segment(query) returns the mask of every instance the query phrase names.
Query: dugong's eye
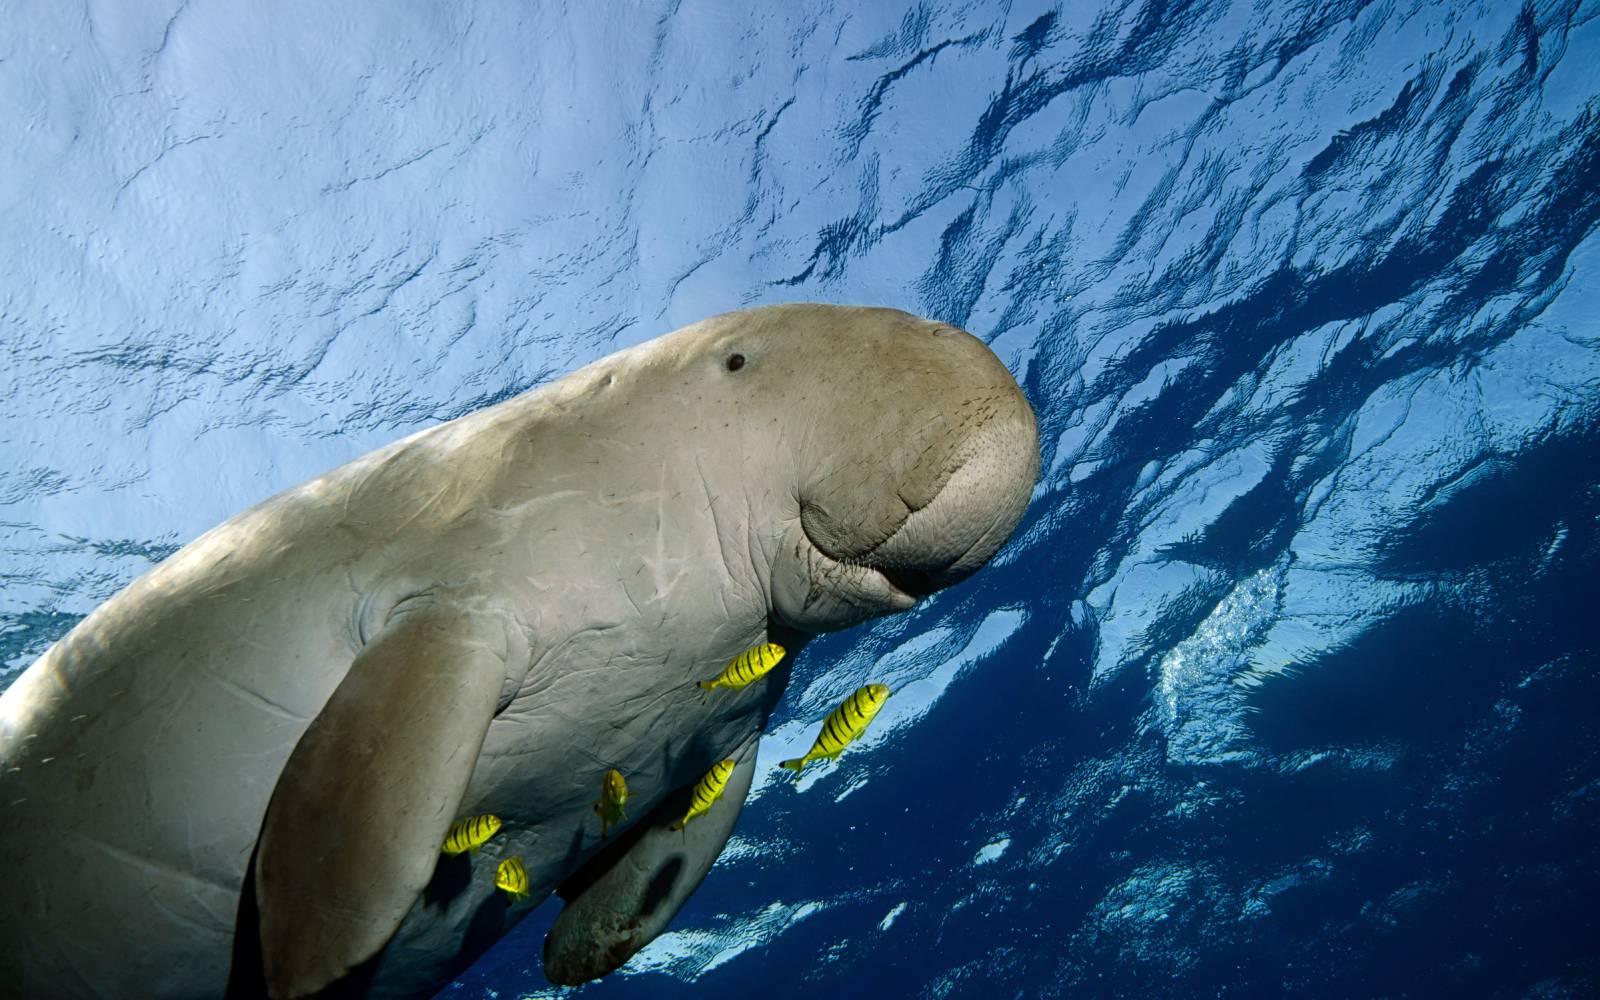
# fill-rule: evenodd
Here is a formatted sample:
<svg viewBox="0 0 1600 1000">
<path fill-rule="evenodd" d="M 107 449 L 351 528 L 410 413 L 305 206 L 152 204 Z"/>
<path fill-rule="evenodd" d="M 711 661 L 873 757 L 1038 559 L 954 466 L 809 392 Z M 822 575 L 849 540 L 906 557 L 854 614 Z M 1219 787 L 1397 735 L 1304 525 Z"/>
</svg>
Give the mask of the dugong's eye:
<svg viewBox="0 0 1600 1000">
<path fill-rule="evenodd" d="M 740 370 L 745 365 L 745 356 L 739 353 L 736 353 L 729 356 L 725 363 L 727 370 L 731 372 Z"/>
</svg>

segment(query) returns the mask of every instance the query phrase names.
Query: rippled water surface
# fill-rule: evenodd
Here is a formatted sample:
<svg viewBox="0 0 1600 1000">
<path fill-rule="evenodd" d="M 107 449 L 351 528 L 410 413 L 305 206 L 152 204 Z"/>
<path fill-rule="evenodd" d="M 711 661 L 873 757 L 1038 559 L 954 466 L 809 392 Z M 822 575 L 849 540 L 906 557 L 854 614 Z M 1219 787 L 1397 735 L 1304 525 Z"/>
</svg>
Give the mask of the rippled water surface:
<svg viewBox="0 0 1600 1000">
<path fill-rule="evenodd" d="M 251 503 L 395 438 L 525 390 L 608 352 L 729 307 L 798 299 L 889 304 L 965 326 L 987 340 L 1020 378 L 1040 415 L 1044 473 L 1027 520 L 993 567 L 910 615 L 816 642 L 804 653 L 763 748 L 753 799 L 726 854 L 669 932 L 586 996 L 1589 996 L 1600 990 L 1600 691 L 1593 626 L 1600 587 L 1600 3 L 1133 3 L 1118 4 L 540 3 L 36 3 L 9 6 L 0 35 L 0 649 L 6 682 L 93 607 L 187 540 Z M 864 746 L 793 784 L 772 774 L 837 699 L 868 678 L 897 690 Z M 552 901 L 442 996 L 550 996 L 537 960 Z"/>
</svg>

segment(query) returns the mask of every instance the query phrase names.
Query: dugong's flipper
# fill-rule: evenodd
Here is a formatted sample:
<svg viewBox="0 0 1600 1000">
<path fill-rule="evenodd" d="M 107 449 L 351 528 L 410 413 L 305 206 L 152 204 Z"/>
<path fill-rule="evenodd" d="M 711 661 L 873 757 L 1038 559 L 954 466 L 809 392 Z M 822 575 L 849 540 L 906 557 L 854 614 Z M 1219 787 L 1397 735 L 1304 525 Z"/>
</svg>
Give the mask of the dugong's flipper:
<svg viewBox="0 0 1600 1000">
<path fill-rule="evenodd" d="M 439 602 L 397 612 L 363 650 L 291 754 L 273 792 L 259 840 L 255 879 L 263 969 L 269 994 L 275 998 L 299 997 L 322 990 L 384 947 L 428 881 L 478 756 L 507 674 L 505 626 L 497 616 L 446 607 Z"/>
<path fill-rule="evenodd" d="M 663 930 L 708 873 L 733 830 L 753 778 L 757 742 L 754 737 L 732 756 L 737 763 L 716 806 L 678 832 L 668 828 L 685 814 L 692 784 L 668 796 L 614 848 L 596 857 L 558 890 L 568 901 L 545 939 L 544 972 L 554 984 L 575 985 L 614 971 Z"/>
</svg>

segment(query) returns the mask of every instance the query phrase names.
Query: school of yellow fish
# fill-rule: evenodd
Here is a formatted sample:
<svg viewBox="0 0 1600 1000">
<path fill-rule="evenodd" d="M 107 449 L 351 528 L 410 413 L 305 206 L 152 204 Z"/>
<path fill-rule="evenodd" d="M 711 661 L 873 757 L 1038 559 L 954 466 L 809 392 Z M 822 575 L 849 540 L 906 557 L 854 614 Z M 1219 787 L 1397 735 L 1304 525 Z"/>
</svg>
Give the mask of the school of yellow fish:
<svg viewBox="0 0 1600 1000">
<path fill-rule="evenodd" d="M 812 747 L 801 757 L 782 761 L 780 767 L 798 772 L 812 761 L 836 759 L 847 746 L 859 739 L 889 697 L 889 687 L 874 683 L 859 688 L 827 715 Z M 775 642 L 752 647 L 735 657 L 714 679 L 698 681 L 698 687 L 708 692 L 721 688 L 736 692 L 761 679 L 781 662 L 787 651 Z M 689 822 L 708 813 L 720 799 L 736 766 L 733 758 L 719 761 L 694 785 L 686 814 L 669 827 L 675 831 L 683 831 Z M 490 813 L 462 818 L 451 825 L 440 851 L 447 855 L 475 853 L 503 827 L 502 819 Z M 629 793 L 624 775 L 613 767 L 602 775 L 600 794 L 592 809 L 599 818 L 602 839 L 627 819 L 625 808 Z M 529 898 L 529 875 L 520 855 L 502 859 L 495 872 L 495 886 L 506 893 L 510 904 Z"/>
</svg>

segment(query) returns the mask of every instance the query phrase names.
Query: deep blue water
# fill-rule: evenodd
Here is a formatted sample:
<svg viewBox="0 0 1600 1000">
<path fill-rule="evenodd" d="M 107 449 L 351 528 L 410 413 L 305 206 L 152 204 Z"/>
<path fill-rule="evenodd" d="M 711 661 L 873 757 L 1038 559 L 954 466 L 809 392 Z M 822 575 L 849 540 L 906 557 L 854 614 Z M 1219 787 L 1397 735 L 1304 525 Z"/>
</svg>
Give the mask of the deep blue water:
<svg viewBox="0 0 1600 1000">
<path fill-rule="evenodd" d="M 524 390 L 611 351 L 728 307 L 800 299 L 892 305 L 962 325 L 988 340 L 1019 376 L 1039 413 L 1045 473 L 1023 527 L 992 567 L 909 615 L 818 641 L 804 651 L 764 746 L 756 790 L 729 850 L 667 935 L 583 997 L 1592 996 L 1600 992 L 1600 696 L 1594 628 L 1600 577 L 1600 4 L 1131 2 L 1120 4 L 549 3 L 273 4 L 254 14 L 216 0 L 70 5 L 40 1 L 5 7 L 0 49 L 0 685 L 150 564 L 237 510 L 385 442 Z M 867 678 L 897 690 L 865 745 L 793 785 L 770 774 L 834 702 Z M 537 956 L 554 900 L 441 996 L 550 996 Z"/>
</svg>

